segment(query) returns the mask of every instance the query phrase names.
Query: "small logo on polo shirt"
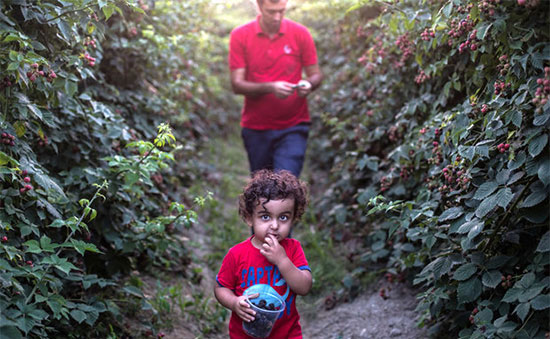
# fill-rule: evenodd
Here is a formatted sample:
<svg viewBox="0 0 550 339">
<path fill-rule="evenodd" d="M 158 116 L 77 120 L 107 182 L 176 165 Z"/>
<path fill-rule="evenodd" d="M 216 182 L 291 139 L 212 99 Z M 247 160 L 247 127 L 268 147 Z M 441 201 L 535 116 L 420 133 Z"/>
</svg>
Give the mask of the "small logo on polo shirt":
<svg viewBox="0 0 550 339">
<path fill-rule="evenodd" d="M 284 51 L 286 54 L 290 54 L 292 52 L 292 48 L 288 45 L 285 45 L 284 47 Z"/>
</svg>

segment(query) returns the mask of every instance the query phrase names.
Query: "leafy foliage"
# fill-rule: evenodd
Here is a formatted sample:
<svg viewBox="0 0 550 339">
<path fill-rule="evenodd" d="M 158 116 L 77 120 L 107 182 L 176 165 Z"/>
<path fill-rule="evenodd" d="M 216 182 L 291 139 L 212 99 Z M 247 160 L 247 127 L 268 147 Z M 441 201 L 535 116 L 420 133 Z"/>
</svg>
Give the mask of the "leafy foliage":
<svg viewBox="0 0 550 339">
<path fill-rule="evenodd" d="M 315 110 L 325 112 L 315 134 L 314 166 L 331 171 L 329 187 L 317 205 L 319 217 L 334 239 L 343 242 L 359 239 L 365 246 L 358 249 L 351 246 L 349 255 L 358 268 L 385 267 L 391 277 L 406 273 L 421 289 L 419 309 L 424 315 L 420 325 L 429 326 L 433 334 L 444 333 L 463 338 L 499 337 L 504 338 L 542 338 L 548 330 L 548 307 L 550 250 L 548 246 L 549 178 L 548 132 L 550 124 L 550 47 L 548 29 L 548 1 L 413 1 L 391 2 L 361 1 L 330 30 L 325 29 L 319 42 L 325 73 L 329 74 L 325 91 L 314 98 Z"/>
<path fill-rule="evenodd" d="M 114 329 L 123 334 L 121 309 L 115 301 L 119 295 L 140 300 L 143 311 L 152 309 L 137 286 L 124 285 L 122 278 L 131 270 L 158 267 L 183 272 L 190 260 L 188 250 L 175 235 L 178 230 L 191 225 L 198 218 L 194 209 L 205 203 L 209 196 L 194 201 L 184 190 L 200 172 L 193 160 L 207 128 L 214 130 L 223 123 L 212 96 L 222 88 L 213 72 L 219 70 L 206 62 L 219 59 L 224 52 L 213 26 L 209 27 L 199 18 L 207 12 L 208 2 L 200 0 L 180 2 L 122 0 L 39 1 L 8 0 L 0 2 L 0 131 L 2 139 L 0 145 L 0 313 L 0 333 L 6 338 L 80 335 L 104 337 Z"/>
</svg>

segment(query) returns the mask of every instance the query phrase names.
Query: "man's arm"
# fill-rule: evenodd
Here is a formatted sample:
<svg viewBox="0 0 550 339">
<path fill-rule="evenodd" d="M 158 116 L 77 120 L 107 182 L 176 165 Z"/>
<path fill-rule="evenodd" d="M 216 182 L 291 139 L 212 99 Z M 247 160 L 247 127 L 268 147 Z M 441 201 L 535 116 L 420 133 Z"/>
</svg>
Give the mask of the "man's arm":
<svg viewBox="0 0 550 339">
<path fill-rule="evenodd" d="M 258 83 L 245 80 L 246 68 L 240 68 L 231 71 L 231 84 L 235 94 L 241 94 L 247 96 L 257 96 L 272 93 L 279 98 L 285 98 L 292 94 L 294 90 L 291 83 L 285 81 L 265 82 Z"/>
</svg>

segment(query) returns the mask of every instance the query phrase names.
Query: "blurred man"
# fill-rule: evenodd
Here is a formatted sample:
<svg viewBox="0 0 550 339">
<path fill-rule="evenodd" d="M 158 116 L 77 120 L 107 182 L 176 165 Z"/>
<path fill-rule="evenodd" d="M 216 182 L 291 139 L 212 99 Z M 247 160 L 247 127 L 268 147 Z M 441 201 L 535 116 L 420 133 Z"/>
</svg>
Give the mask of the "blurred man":
<svg viewBox="0 0 550 339">
<path fill-rule="evenodd" d="M 259 14 L 255 20 L 236 28 L 231 32 L 229 51 L 229 65 L 231 72 L 231 81 L 234 92 L 245 96 L 241 119 L 242 137 L 248 156 L 251 172 L 264 168 L 289 170 L 298 177 L 303 167 L 310 124 L 310 119 L 306 97 L 320 85 L 323 77 L 318 64 L 316 49 L 311 35 L 305 26 L 284 18 L 288 0 L 257 0 Z"/>
</svg>

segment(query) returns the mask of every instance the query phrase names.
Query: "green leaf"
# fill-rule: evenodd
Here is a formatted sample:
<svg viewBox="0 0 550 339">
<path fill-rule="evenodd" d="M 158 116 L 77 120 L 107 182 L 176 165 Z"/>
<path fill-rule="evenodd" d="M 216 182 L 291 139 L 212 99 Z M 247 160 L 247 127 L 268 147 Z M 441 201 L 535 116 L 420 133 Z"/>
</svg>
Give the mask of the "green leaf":
<svg viewBox="0 0 550 339">
<path fill-rule="evenodd" d="M 115 9 L 114 10 L 113 5 L 109 5 L 102 8 L 103 13 L 105 16 L 105 20 L 107 21 L 112 15 L 113 14 Z"/>
<path fill-rule="evenodd" d="M 484 273 L 482 277 L 482 281 L 483 285 L 487 287 L 494 288 L 500 284 L 502 275 L 499 270 L 492 270 Z"/>
<path fill-rule="evenodd" d="M 5 339 L 18 339 L 23 338 L 23 337 L 21 333 L 16 327 L 12 326 L 2 326 L 4 327 L 0 327 L 0 333 L 2 334 L 2 338 Z"/>
<path fill-rule="evenodd" d="M 34 240 L 29 240 L 22 245 L 27 246 L 27 250 L 25 251 L 32 253 L 42 253 L 42 249 L 41 249 L 39 244 L 38 241 Z"/>
<path fill-rule="evenodd" d="M 529 153 L 532 157 L 536 157 L 543 150 L 546 145 L 548 141 L 548 134 L 541 134 L 530 141 L 528 148 Z"/>
<path fill-rule="evenodd" d="M 484 225 L 484 221 L 480 221 L 479 219 L 475 218 L 474 219 L 461 225 L 458 230 L 457 233 L 462 234 L 469 233 L 472 228 L 477 227 L 480 225 Z"/>
<path fill-rule="evenodd" d="M 86 313 L 76 309 L 75 309 L 70 312 L 71 317 L 79 323 L 82 323 L 86 318 Z"/>
<path fill-rule="evenodd" d="M 522 203 L 520 207 L 523 208 L 535 206 L 545 200 L 548 194 L 549 193 L 543 190 L 538 190 L 533 192 L 528 196 L 525 199 Z"/>
<path fill-rule="evenodd" d="M 54 251 L 58 246 L 57 244 L 53 244 L 51 243 L 51 239 L 44 235 L 40 240 L 40 245 L 43 251 L 46 252 L 54 252 Z"/>
<path fill-rule="evenodd" d="M 532 299 L 540 294 L 546 286 L 543 285 L 539 283 L 540 284 L 535 284 L 531 287 L 521 293 L 521 294 L 518 298 L 519 302 L 526 302 Z"/>
<path fill-rule="evenodd" d="M 514 159 L 509 161 L 508 163 L 508 167 L 511 171 L 520 167 L 524 164 L 526 159 L 526 155 L 525 152 L 521 151 L 523 152 L 518 153 Z"/>
<path fill-rule="evenodd" d="M 541 239 L 537 247 L 536 252 L 541 252 L 543 253 L 550 252 L 550 231 L 549 231 L 545 233 Z"/>
<path fill-rule="evenodd" d="M 546 294 L 542 295 L 539 295 L 532 300 L 531 303 L 532 308 L 536 310 L 543 310 L 549 308 L 550 308 L 550 294 Z"/>
<path fill-rule="evenodd" d="M 505 209 L 512 200 L 514 195 L 509 187 L 504 187 L 506 188 L 502 188 L 497 192 L 496 196 L 497 204 L 501 207 Z"/>
<path fill-rule="evenodd" d="M 474 158 L 475 154 L 475 147 L 473 146 L 466 146 L 460 145 L 458 148 L 459 155 L 471 161 Z"/>
<path fill-rule="evenodd" d="M 495 208 L 497 206 L 497 202 L 496 195 L 492 195 L 481 202 L 477 209 L 476 208 L 475 214 L 478 218 L 482 218 Z"/>
<path fill-rule="evenodd" d="M 463 281 L 469 279 L 473 274 L 477 272 L 477 267 L 475 264 L 471 263 L 466 263 L 458 268 L 453 275 L 453 279 L 460 281 Z"/>
<path fill-rule="evenodd" d="M 141 290 L 138 288 L 134 286 L 125 286 L 121 289 L 124 291 L 129 294 L 137 297 L 144 298 L 144 296 Z"/>
<path fill-rule="evenodd" d="M 455 219 L 459 217 L 463 214 L 463 208 L 461 207 L 453 207 L 446 210 L 442 213 L 438 219 L 440 223 L 441 222 Z"/>
<path fill-rule="evenodd" d="M 497 182 L 493 181 L 489 181 L 480 185 L 476 192 L 474 196 L 474 199 L 479 200 L 481 200 L 492 194 L 498 187 L 499 186 Z"/>
<path fill-rule="evenodd" d="M 545 158 L 540 165 L 537 173 L 539 178 L 544 185 L 546 186 L 550 185 L 550 158 Z"/>
<path fill-rule="evenodd" d="M 94 244 L 85 242 L 80 240 L 71 239 L 70 241 L 72 245 L 72 246 L 65 244 L 65 246 L 72 247 L 79 253 L 84 256 L 85 251 L 87 251 L 95 253 L 100 253 L 100 252 Z"/>
<path fill-rule="evenodd" d="M 469 232 L 468 233 L 468 239 L 472 240 L 483 231 L 485 225 L 484 221 L 473 226 Z"/>
<path fill-rule="evenodd" d="M 528 314 L 530 309 L 530 303 L 526 302 L 528 303 L 521 303 L 517 306 L 513 312 L 514 313 L 516 313 L 521 320 L 523 322 Z"/>
<path fill-rule="evenodd" d="M 480 281 L 476 276 L 467 281 L 459 283 L 457 291 L 457 296 L 459 304 L 471 302 L 477 299 L 481 295 L 482 289 L 482 285 Z"/>
<path fill-rule="evenodd" d="M 515 288 L 514 287 L 507 290 L 502 300 L 503 302 L 512 303 L 516 301 L 519 297 L 523 289 Z"/>
<path fill-rule="evenodd" d="M 520 280 L 514 284 L 514 287 L 526 289 L 530 287 L 534 283 L 535 279 L 536 278 L 534 273 L 533 272 L 529 272 L 525 274 L 524 274 Z"/>
</svg>

